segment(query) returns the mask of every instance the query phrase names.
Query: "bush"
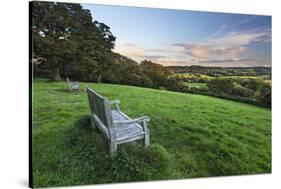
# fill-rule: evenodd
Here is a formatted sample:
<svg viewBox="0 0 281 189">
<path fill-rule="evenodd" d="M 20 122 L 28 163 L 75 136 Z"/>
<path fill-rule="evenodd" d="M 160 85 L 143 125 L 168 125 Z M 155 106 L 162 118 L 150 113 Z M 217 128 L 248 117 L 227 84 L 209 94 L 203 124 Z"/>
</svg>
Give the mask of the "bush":
<svg viewBox="0 0 281 189">
<path fill-rule="evenodd" d="M 182 84 L 175 79 L 173 78 L 168 78 L 166 81 L 165 87 L 167 90 L 176 91 L 181 91 L 181 90 L 183 86 Z"/>
<path fill-rule="evenodd" d="M 152 81 L 147 75 L 144 75 L 140 77 L 139 87 L 140 86 L 147 87 L 151 88 L 153 86 L 153 82 Z"/>
<path fill-rule="evenodd" d="M 268 84 L 264 84 L 264 86 L 260 88 L 260 89 L 257 94 L 257 98 L 259 102 L 263 105 L 267 107 L 271 107 L 271 86 Z"/>
<path fill-rule="evenodd" d="M 245 87 L 250 89 L 254 91 L 258 91 L 259 89 L 263 87 L 264 83 L 262 80 L 258 79 L 250 79 L 245 83 Z"/>
<path fill-rule="evenodd" d="M 245 87 L 243 87 L 240 85 L 236 84 L 235 86 L 234 84 L 234 87 L 232 91 L 232 94 L 235 96 L 245 97 L 249 97 L 253 95 L 254 93 L 252 90 Z"/>
<path fill-rule="evenodd" d="M 225 79 L 218 78 L 211 80 L 207 85 L 209 89 L 213 92 L 218 93 L 224 93 L 231 94 L 234 86 L 233 81 L 230 79 Z"/>
</svg>

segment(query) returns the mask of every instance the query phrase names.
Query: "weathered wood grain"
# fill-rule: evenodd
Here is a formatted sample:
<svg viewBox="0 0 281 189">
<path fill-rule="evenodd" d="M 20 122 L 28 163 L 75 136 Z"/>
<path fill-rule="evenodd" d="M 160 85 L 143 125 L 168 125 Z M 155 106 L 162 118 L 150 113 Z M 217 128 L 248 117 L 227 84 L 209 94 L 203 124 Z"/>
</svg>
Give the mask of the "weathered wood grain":
<svg viewBox="0 0 281 189">
<path fill-rule="evenodd" d="M 147 122 L 149 121 L 149 117 L 145 116 L 134 119 L 129 118 L 127 115 L 120 111 L 120 106 L 119 108 L 120 100 L 109 101 L 106 97 L 103 97 L 91 89 L 87 88 L 88 99 L 91 112 L 91 124 L 93 128 L 97 127 L 109 144 L 110 155 L 115 155 L 117 151 L 117 145 L 130 142 L 141 139 L 145 140 L 144 141 L 144 145 L 146 148 L 149 144 L 149 130 L 147 126 Z M 111 105 L 114 105 L 115 109 L 110 108 Z"/>
</svg>

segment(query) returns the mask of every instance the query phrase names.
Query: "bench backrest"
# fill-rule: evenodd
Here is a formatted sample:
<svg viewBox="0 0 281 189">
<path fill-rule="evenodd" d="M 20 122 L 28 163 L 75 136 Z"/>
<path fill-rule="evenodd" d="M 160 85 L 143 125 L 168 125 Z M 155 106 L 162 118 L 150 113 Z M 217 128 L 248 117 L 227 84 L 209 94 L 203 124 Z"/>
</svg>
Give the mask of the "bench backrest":
<svg viewBox="0 0 281 189">
<path fill-rule="evenodd" d="M 110 108 L 109 101 L 106 97 L 103 97 L 96 93 L 96 92 L 89 88 L 87 88 L 87 91 L 89 103 L 91 111 L 91 113 L 96 115 L 104 125 L 105 126 L 106 126 L 109 131 L 112 125 L 112 117 Z"/>
</svg>

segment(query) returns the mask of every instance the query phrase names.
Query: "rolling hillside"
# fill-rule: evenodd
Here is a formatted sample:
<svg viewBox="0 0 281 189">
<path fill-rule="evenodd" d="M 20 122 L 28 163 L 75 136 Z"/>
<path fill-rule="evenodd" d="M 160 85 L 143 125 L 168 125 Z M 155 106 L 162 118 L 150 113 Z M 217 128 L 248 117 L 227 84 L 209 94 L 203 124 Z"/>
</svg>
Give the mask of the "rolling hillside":
<svg viewBox="0 0 281 189">
<path fill-rule="evenodd" d="M 205 96 L 188 94 L 120 85 L 82 83 L 83 91 L 69 93 L 65 82 L 51 82 L 44 80 L 35 80 L 33 84 L 33 152 L 34 186 L 56 186 L 80 184 L 123 182 L 159 179 L 189 178 L 196 177 L 244 174 L 271 173 L 271 110 L 251 105 Z M 89 109 L 85 90 L 88 86 L 112 100 L 117 98 L 121 100 L 121 110 L 132 118 L 146 115 L 150 117 L 149 127 L 151 132 L 151 148 L 145 153 L 141 145 L 121 145 L 118 156 L 114 158 L 108 157 L 106 146 L 99 133 L 90 128 L 89 119 Z"/>
</svg>

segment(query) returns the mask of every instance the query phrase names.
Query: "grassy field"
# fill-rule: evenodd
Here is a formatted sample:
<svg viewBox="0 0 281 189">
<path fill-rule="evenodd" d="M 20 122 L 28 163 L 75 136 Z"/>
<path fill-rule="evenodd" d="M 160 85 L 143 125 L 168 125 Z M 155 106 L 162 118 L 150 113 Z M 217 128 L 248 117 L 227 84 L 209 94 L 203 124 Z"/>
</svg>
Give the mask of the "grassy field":
<svg viewBox="0 0 281 189">
<path fill-rule="evenodd" d="M 197 75 L 190 73 L 177 73 L 179 74 L 174 74 L 174 76 L 180 76 L 180 77 L 188 79 L 189 78 L 199 77 L 207 79 L 212 79 L 216 77 L 209 76 L 204 74 L 197 74 Z"/>
<path fill-rule="evenodd" d="M 207 88 L 207 83 L 187 83 L 186 81 L 185 85 L 192 87 L 201 88 Z"/>
<path fill-rule="evenodd" d="M 258 78 L 262 79 L 262 77 L 260 76 L 222 76 L 219 78 L 230 78 L 237 79 L 235 78 L 240 79 L 258 79 Z"/>
<path fill-rule="evenodd" d="M 60 186 L 84 184 L 123 182 L 166 179 L 173 179 L 244 174 L 271 173 L 271 110 L 259 107 L 211 97 L 135 87 L 118 85 L 82 83 L 81 85 L 84 91 L 71 93 L 65 90 L 68 85 L 64 82 L 51 82 L 43 80 L 36 80 L 33 84 L 33 123 L 32 127 L 33 153 L 33 181 L 35 187 L 52 186 Z M 151 120 L 148 125 L 151 131 L 151 147 L 145 152 L 140 141 L 139 145 L 121 145 L 118 149 L 118 155 L 112 159 L 108 155 L 106 145 L 98 131 L 91 129 L 89 119 L 89 109 L 85 89 L 87 85 L 110 99 L 121 99 L 121 109 L 132 118 L 148 114 Z"/>
</svg>

